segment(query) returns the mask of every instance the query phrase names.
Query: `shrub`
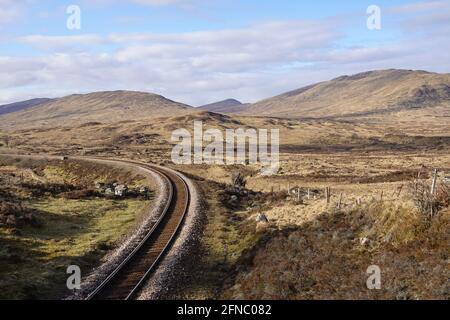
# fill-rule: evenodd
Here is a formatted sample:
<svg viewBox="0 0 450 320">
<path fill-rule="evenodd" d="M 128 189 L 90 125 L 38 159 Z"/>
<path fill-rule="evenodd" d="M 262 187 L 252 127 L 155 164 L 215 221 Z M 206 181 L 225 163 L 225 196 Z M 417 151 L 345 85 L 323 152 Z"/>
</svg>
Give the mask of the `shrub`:
<svg viewBox="0 0 450 320">
<path fill-rule="evenodd" d="M 414 181 L 409 187 L 411 195 L 416 207 L 418 210 L 426 220 L 430 220 L 440 212 L 441 210 L 450 206 L 450 187 L 445 184 L 440 184 L 436 191 L 433 195 L 430 190 L 430 185 L 425 181 Z"/>
<path fill-rule="evenodd" d="M 244 176 L 239 172 L 237 173 L 233 173 L 232 178 L 232 184 L 234 188 L 239 189 L 245 189 L 247 181 L 246 180 Z"/>
</svg>

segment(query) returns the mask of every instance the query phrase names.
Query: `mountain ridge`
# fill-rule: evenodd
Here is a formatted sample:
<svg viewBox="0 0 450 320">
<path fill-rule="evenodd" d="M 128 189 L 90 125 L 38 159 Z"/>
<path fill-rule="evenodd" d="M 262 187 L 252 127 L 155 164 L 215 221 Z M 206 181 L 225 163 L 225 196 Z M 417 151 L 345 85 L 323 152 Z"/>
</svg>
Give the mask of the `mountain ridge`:
<svg viewBox="0 0 450 320">
<path fill-rule="evenodd" d="M 234 99 L 228 99 L 197 108 L 169 99 L 157 94 L 137 91 L 128 91 L 124 90 L 95 92 L 86 94 L 75 94 L 41 103 L 15 112 L 0 115 L 0 127 L 5 130 L 31 128 L 78 125 L 91 122 L 114 123 L 146 119 L 151 120 L 163 117 L 174 117 L 200 113 L 205 111 L 240 116 L 309 119 L 345 118 L 375 116 L 383 118 L 389 115 L 404 116 L 420 116 L 419 112 L 428 108 L 427 115 L 446 116 L 450 111 L 450 74 L 442 74 L 423 71 L 389 69 L 371 71 L 350 75 L 346 75 L 287 92 L 252 104 L 244 104 Z M 437 106 L 441 108 L 432 109 Z"/>
<path fill-rule="evenodd" d="M 306 118 L 349 117 L 380 113 L 386 113 L 437 105 L 444 103 L 450 103 L 450 74 L 442 74 L 423 71 L 390 69 L 386 70 L 378 70 L 343 76 L 287 92 L 252 104 L 236 113 L 242 115 L 254 115 L 287 118 L 291 117 Z"/>
<path fill-rule="evenodd" d="M 4 115 L 0 117 L 0 126 L 7 128 L 17 127 L 21 128 L 57 126 L 63 125 L 66 126 L 77 125 L 90 122 L 112 123 L 124 121 L 138 120 L 147 118 L 151 120 L 156 118 L 170 116 L 175 114 L 180 115 L 195 112 L 195 108 L 188 105 L 173 101 L 157 94 L 135 91 L 117 90 L 119 91 L 104 91 L 85 94 L 75 94 L 52 100 L 48 102 L 28 109 L 13 113 Z"/>
<path fill-rule="evenodd" d="M 35 98 L 33 99 L 25 100 L 2 105 L 0 105 L 0 115 L 2 115 L 16 112 L 28 109 L 33 107 L 39 105 L 49 102 L 54 99 L 46 98 Z"/>
</svg>

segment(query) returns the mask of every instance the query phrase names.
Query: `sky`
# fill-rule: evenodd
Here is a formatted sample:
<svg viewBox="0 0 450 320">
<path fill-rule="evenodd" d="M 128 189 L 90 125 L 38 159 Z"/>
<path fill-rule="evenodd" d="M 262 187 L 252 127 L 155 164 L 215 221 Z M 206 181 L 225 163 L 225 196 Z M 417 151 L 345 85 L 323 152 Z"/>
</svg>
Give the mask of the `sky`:
<svg viewBox="0 0 450 320">
<path fill-rule="evenodd" d="M 340 1 L 258 0 L 44 0 L 0 0 L 0 104 L 40 97 L 59 97 L 71 94 L 113 90 L 133 90 L 157 93 L 170 99 L 196 106 L 234 97 L 244 102 L 253 102 L 321 81 L 329 80 L 338 76 L 379 69 L 416 69 L 445 73 L 450 72 L 450 0 L 370 0 Z M 380 21 L 377 28 L 368 27 L 368 21 Z M 367 8 L 374 6 L 379 9 L 379 16 Z"/>
</svg>

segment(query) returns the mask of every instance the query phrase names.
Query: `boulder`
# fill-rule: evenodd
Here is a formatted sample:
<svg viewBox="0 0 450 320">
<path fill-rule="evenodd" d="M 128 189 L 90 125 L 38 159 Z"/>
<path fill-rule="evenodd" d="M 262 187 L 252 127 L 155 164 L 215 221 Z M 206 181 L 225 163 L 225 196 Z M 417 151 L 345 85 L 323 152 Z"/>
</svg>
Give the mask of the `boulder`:
<svg viewBox="0 0 450 320">
<path fill-rule="evenodd" d="M 98 189 L 102 189 L 106 186 L 105 185 L 104 183 L 96 182 L 95 184 L 95 188 Z"/>
<path fill-rule="evenodd" d="M 280 174 L 280 168 L 276 166 L 272 166 L 270 167 L 263 167 L 260 172 L 260 175 L 263 176 L 273 176 L 278 174 L 279 172 Z"/>
<path fill-rule="evenodd" d="M 258 214 L 256 218 L 256 222 L 260 223 L 264 223 L 265 224 L 269 223 L 269 221 L 266 215 L 261 213 L 259 214 Z"/>
<path fill-rule="evenodd" d="M 141 187 L 139 190 L 139 193 L 142 194 L 147 194 L 149 192 L 149 188 L 144 186 L 145 187 Z"/>
<path fill-rule="evenodd" d="M 115 191 L 114 192 L 116 196 L 122 197 L 126 195 L 128 191 L 128 187 L 125 185 L 119 185 L 115 187 Z"/>
</svg>

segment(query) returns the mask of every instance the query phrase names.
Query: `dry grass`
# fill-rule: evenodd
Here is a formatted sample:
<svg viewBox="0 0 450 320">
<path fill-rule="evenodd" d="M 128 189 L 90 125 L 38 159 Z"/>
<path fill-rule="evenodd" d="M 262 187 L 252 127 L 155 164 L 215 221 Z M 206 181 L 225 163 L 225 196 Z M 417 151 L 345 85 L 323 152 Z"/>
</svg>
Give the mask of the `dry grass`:
<svg viewBox="0 0 450 320">
<path fill-rule="evenodd" d="M 269 234 L 242 257 L 236 268 L 237 278 L 225 291 L 223 297 L 235 299 L 450 299 L 450 290 L 448 283 L 448 261 L 450 225 L 450 212 L 443 213 L 429 225 L 412 208 L 382 204 L 378 202 L 347 212 L 324 213 L 298 227 L 287 228 Z M 365 273 L 369 265 L 379 265 L 382 271 L 382 290 L 367 290 L 366 281 L 368 277 Z M 369 240 L 361 242 L 365 238 Z"/>
<path fill-rule="evenodd" d="M 66 276 L 66 268 L 70 265 L 80 265 L 85 276 L 92 268 L 100 264 L 101 260 L 119 241 L 127 232 L 136 227 L 136 223 L 141 220 L 141 214 L 149 202 L 137 199 L 108 199 L 89 192 L 86 186 L 92 186 L 95 181 L 106 179 L 132 184 L 148 185 L 142 176 L 117 169 L 83 162 L 69 161 L 34 161 L 25 159 L 1 158 L 0 166 L 0 299 L 50 299 L 61 298 L 70 293 L 65 286 Z"/>
<path fill-rule="evenodd" d="M 448 102 L 450 93 L 448 89 L 450 85 L 450 76 L 446 74 L 437 74 L 418 71 L 414 72 L 403 70 L 385 70 L 364 73 L 348 77 L 342 77 L 291 92 L 250 105 L 241 112 L 245 114 L 280 117 L 292 119 L 298 117 L 308 118 L 331 117 L 339 117 L 344 118 L 349 115 L 369 115 L 381 113 L 386 110 L 394 111 L 389 114 L 396 117 L 396 112 L 406 109 L 410 109 L 418 106 L 423 107 L 429 105 L 434 106 L 443 101 Z"/>
<path fill-rule="evenodd" d="M 157 118 L 174 114 L 183 114 L 195 112 L 195 109 L 183 104 L 174 102 L 163 97 L 155 94 L 141 92 L 123 91 L 115 91 L 113 92 L 99 92 L 82 95 L 73 95 L 53 100 L 33 108 L 5 115 L 0 118 L 0 125 L 6 130 L 16 130 L 19 128 L 35 128 L 52 127 L 64 125 L 68 126 L 79 125 L 86 127 L 86 124 L 94 125 L 104 123 L 114 123 L 145 118 L 152 120 Z"/>
<path fill-rule="evenodd" d="M 430 220 L 434 218 L 438 214 L 441 209 L 446 208 L 450 206 L 450 187 L 444 184 L 439 184 L 436 188 L 435 194 L 431 194 L 430 185 L 427 180 L 426 184 L 423 180 L 415 181 L 410 184 L 409 189 L 412 194 L 412 198 L 417 209 L 422 215 L 425 219 Z"/>
<path fill-rule="evenodd" d="M 447 275 L 448 243 L 448 212 L 443 212 L 431 222 L 425 223 L 407 193 L 407 185 L 416 178 L 419 171 L 427 172 L 426 180 L 434 167 L 450 173 L 450 128 L 448 124 L 448 103 L 427 108 L 399 110 L 392 114 L 367 115 L 353 119 L 313 119 L 303 120 L 219 115 L 205 112 L 184 114 L 176 112 L 154 121 L 146 119 L 106 123 L 98 120 L 80 123 L 64 123 L 53 128 L 28 129 L 9 133 L 9 147 L 0 147 L 0 152 L 42 153 L 77 155 L 91 155 L 135 159 L 169 166 L 193 176 L 204 193 L 207 204 L 207 215 L 198 250 L 184 266 L 183 287 L 173 291 L 171 298 L 211 298 L 224 297 L 305 299 L 320 298 L 448 298 L 448 289 L 443 282 Z M 175 166 L 170 161 L 172 131 L 181 127 L 192 131 L 194 120 L 202 120 L 207 128 L 279 128 L 281 141 L 281 173 L 272 177 L 260 176 L 260 166 L 211 166 L 207 165 Z M 89 174 L 96 169 L 75 166 L 69 163 L 55 165 L 41 164 L 45 169 L 34 168 L 35 174 L 23 169 L 23 174 L 35 183 L 49 180 L 62 184 L 86 184 L 93 179 L 106 180 L 111 179 L 107 172 L 100 172 L 95 178 Z M 251 200 L 244 198 L 230 206 L 229 195 L 225 193 L 236 170 L 244 174 L 247 188 L 261 195 Z M 320 192 L 315 200 L 302 198 L 299 203 L 285 192 L 289 186 L 321 190 L 331 186 L 332 196 L 328 208 Z M 366 291 L 366 269 L 371 263 L 382 266 L 384 286 L 381 292 Z M 338 105 L 343 108 L 341 113 L 360 111 L 354 108 L 370 106 L 377 96 L 387 97 L 383 90 L 374 95 L 373 101 L 366 105 L 364 97 L 325 102 L 326 107 Z M 390 98 L 394 102 L 405 101 L 404 87 L 393 87 Z M 258 228 L 254 219 L 258 213 L 265 213 L 271 224 L 265 228 Z M 360 237 L 369 239 L 370 246 L 361 246 Z M 335 210 L 342 192 L 342 210 Z M 18 162 L 12 166 L 25 169 L 28 165 Z M 128 174 L 112 173 L 125 180 Z M 420 77 L 409 81 L 415 85 L 420 82 Z M 359 199 L 364 205 L 354 207 Z M 381 192 L 384 203 L 379 203 Z M 325 108 L 315 113 L 327 112 Z"/>
</svg>

